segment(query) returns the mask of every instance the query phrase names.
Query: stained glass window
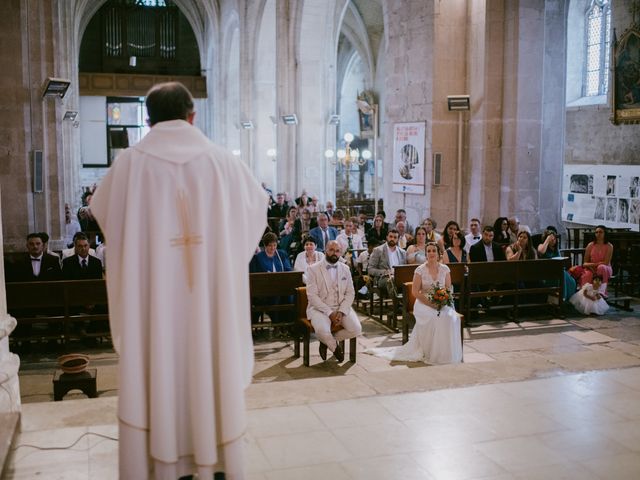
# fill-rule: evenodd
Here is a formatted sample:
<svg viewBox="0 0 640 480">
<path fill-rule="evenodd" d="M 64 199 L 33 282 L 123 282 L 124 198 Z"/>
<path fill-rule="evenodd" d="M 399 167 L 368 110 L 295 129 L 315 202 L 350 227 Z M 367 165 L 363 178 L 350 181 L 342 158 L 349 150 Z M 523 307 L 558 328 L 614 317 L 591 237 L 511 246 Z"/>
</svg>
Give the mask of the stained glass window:
<svg viewBox="0 0 640 480">
<path fill-rule="evenodd" d="M 608 92 L 610 29 L 611 17 L 610 0 L 592 0 L 589 8 L 586 13 L 586 48 L 584 94 L 586 96 L 604 95 Z"/>
</svg>

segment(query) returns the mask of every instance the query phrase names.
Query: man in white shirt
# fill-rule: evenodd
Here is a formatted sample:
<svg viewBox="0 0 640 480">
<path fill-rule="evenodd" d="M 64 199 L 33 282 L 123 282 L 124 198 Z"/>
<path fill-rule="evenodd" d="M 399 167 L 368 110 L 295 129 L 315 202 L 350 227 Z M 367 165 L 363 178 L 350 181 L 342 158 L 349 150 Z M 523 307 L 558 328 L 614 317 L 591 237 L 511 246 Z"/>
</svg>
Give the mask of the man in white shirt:
<svg viewBox="0 0 640 480">
<path fill-rule="evenodd" d="M 464 248 L 468 255 L 471 246 L 481 240 L 480 220 L 476 218 L 471 218 L 469 225 L 470 232 L 465 237 L 465 246 Z"/>
<path fill-rule="evenodd" d="M 399 233 L 396 229 L 392 229 L 388 232 L 386 243 L 374 248 L 369 259 L 368 270 L 368 274 L 376 280 L 379 288 L 388 292 L 390 297 L 393 292 L 393 267 L 397 265 L 402 265 L 406 264 L 406 251 L 397 246 Z"/>
<path fill-rule="evenodd" d="M 325 250 L 325 258 L 307 268 L 307 294 L 308 300 L 307 315 L 313 326 L 320 343 L 320 355 L 322 359 L 326 360 L 328 350 L 332 351 L 339 362 L 344 361 L 344 354 L 338 342 L 361 335 L 362 327 L 352 306 L 355 297 L 355 293 L 349 268 L 344 264 L 338 261 L 341 249 L 337 241 L 329 241 Z"/>
<path fill-rule="evenodd" d="M 352 220 L 346 220 L 344 224 L 344 228 L 343 232 L 338 235 L 337 239 L 336 239 L 341 248 L 342 255 L 344 256 L 347 252 L 355 250 L 361 250 L 365 247 L 363 247 L 362 239 L 359 234 L 356 233 Z"/>
</svg>

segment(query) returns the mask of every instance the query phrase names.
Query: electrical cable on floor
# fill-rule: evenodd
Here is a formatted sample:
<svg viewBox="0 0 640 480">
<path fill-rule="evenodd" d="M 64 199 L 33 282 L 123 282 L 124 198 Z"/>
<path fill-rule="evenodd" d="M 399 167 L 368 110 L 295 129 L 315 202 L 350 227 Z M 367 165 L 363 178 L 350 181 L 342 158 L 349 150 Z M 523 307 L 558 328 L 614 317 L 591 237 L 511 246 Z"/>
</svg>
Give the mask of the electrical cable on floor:
<svg viewBox="0 0 640 480">
<path fill-rule="evenodd" d="M 70 445 L 65 447 L 42 447 L 34 445 L 28 444 L 20 444 L 13 448 L 14 451 L 22 447 L 27 447 L 34 448 L 40 450 L 64 450 L 69 449 L 76 445 L 82 438 L 88 435 L 93 435 L 104 438 L 109 440 L 118 441 L 118 438 L 94 432 L 85 432 L 79 437 Z"/>
</svg>

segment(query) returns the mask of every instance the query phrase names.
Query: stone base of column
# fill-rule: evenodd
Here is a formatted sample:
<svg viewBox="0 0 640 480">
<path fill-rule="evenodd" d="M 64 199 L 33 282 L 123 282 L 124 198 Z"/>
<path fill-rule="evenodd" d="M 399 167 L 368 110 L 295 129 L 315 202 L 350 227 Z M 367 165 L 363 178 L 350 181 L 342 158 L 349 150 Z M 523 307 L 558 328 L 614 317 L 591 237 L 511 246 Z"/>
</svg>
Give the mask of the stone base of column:
<svg viewBox="0 0 640 480">
<path fill-rule="evenodd" d="M 20 360 L 18 356 L 9 351 L 9 335 L 15 329 L 17 322 L 13 317 L 5 314 L 0 320 L 0 413 L 16 412 L 20 412 L 21 406 L 18 372 L 20 364 Z"/>
</svg>

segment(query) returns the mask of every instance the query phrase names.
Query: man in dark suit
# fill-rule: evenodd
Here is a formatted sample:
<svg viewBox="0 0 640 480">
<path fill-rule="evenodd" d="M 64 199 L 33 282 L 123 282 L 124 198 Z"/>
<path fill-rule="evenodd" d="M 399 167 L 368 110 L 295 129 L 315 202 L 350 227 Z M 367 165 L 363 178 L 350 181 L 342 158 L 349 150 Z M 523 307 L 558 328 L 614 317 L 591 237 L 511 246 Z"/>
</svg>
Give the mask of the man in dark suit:
<svg viewBox="0 0 640 480">
<path fill-rule="evenodd" d="M 484 226 L 482 233 L 482 240 L 471 246 L 469 251 L 470 261 L 473 262 L 481 262 L 507 260 L 501 246 L 493 241 L 494 235 L 494 230 L 492 226 Z"/>
<path fill-rule="evenodd" d="M 329 221 L 328 215 L 325 213 L 320 213 L 317 217 L 318 226 L 309 230 L 309 234 L 316 241 L 317 249 L 318 251 L 323 252 L 327 243 L 332 240 L 336 240 L 338 233 L 337 229 L 328 225 Z"/>
<path fill-rule="evenodd" d="M 284 193 L 277 193 L 276 198 L 276 203 L 271 206 L 268 211 L 268 216 L 270 217 L 285 218 L 287 214 L 289 207 L 285 201 L 285 197 Z"/>
<path fill-rule="evenodd" d="M 41 233 L 31 233 L 27 236 L 26 243 L 28 254 L 11 265 L 7 273 L 7 281 L 20 282 L 47 281 L 57 280 L 61 279 L 61 273 L 59 257 L 46 253 L 45 246 L 48 239 L 48 235 Z"/>
<path fill-rule="evenodd" d="M 504 252 L 501 246 L 497 243 L 493 242 L 494 234 L 494 230 L 492 226 L 484 226 L 482 233 L 482 239 L 470 247 L 469 252 L 469 258 L 471 262 L 488 262 L 506 260 Z M 504 299 L 501 297 L 488 297 L 480 303 L 480 299 L 474 299 L 472 303 L 478 308 L 482 308 L 483 304 L 488 308 L 497 305 Z M 471 284 L 470 288 L 477 291 L 477 286 Z"/>
<path fill-rule="evenodd" d="M 74 255 L 66 258 L 63 261 L 62 273 L 65 280 L 102 279 L 102 262 L 97 258 L 89 255 L 90 246 L 87 235 L 82 232 L 79 232 L 74 235 Z"/>
</svg>

